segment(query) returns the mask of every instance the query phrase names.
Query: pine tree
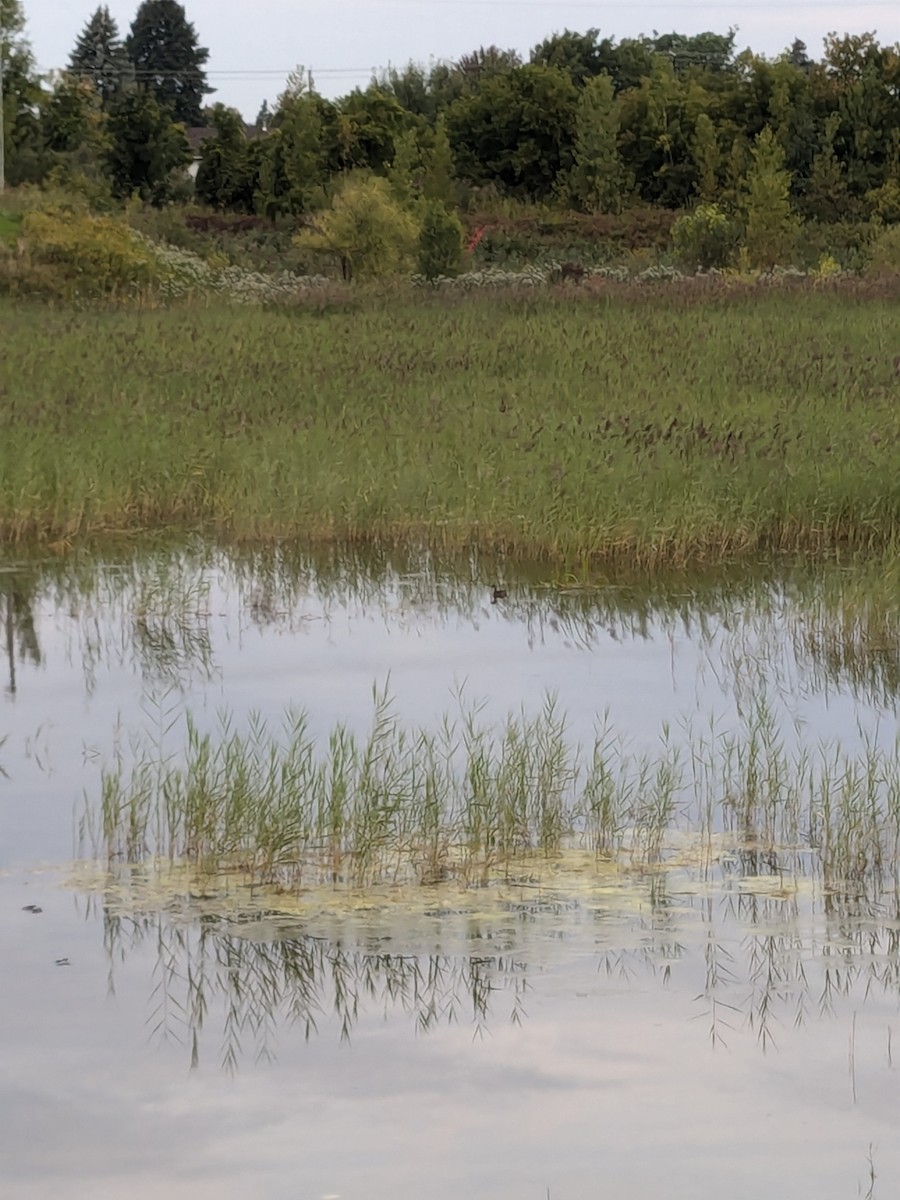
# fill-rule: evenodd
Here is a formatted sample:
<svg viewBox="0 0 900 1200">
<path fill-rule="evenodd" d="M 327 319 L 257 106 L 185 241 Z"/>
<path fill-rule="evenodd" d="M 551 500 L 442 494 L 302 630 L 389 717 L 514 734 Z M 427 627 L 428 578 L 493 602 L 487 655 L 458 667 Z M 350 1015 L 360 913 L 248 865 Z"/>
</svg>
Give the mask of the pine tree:
<svg viewBox="0 0 900 1200">
<path fill-rule="evenodd" d="M 713 203 L 719 197 L 719 172 L 723 161 L 714 125 L 708 114 L 702 111 L 697 117 L 691 149 L 697 172 L 696 192 L 702 201 Z"/>
<path fill-rule="evenodd" d="M 203 97 L 212 92 L 203 69 L 210 51 L 199 46 L 195 27 L 187 20 L 184 7 L 175 0 L 143 0 L 134 19 L 126 44 L 127 53 L 135 71 L 137 83 L 151 92 L 159 103 L 171 111 L 175 120 L 189 126 L 201 125 Z"/>
<path fill-rule="evenodd" d="M 112 100 L 133 77 L 133 71 L 119 34 L 117 25 L 106 6 L 101 6 L 94 13 L 79 36 L 70 58 L 69 69 L 72 74 L 91 82 L 104 108 L 108 108 Z"/>
<path fill-rule="evenodd" d="M 785 169 L 785 156 L 783 148 L 770 127 L 766 126 L 756 139 L 752 151 L 752 161 L 745 178 L 742 191 L 742 214 L 744 221 L 744 247 L 752 266 L 770 269 L 776 265 L 788 266 L 795 248 L 799 225 L 792 208 L 790 199 L 791 173 Z"/>
<path fill-rule="evenodd" d="M 420 175 L 421 157 L 416 130 L 411 128 L 397 135 L 394 140 L 394 152 L 392 161 L 387 171 L 387 177 L 396 200 L 407 208 L 414 206 L 419 196 L 418 179 Z"/>
<path fill-rule="evenodd" d="M 834 113 L 826 119 L 821 146 L 813 159 L 809 178 L 803 198 L 803 212 L 810 219 L 826 222 L 838 221 L 847 214 L 851 201 L 844 165 L 838 159 L 835 149 L 835 140 L 840 124 L 840 114 Z"/>
<path fill-rule="evenodd" d="M 427 159 L 423 188 L 423 192 L 427 200 L 436 200 L 449 205 L 456 201 L 457 191 L 454 158 L 447 130 L 445 117 L 443 113 L 438 116 L 435 127 L 433 144 Z"/>
<path fill-rule="evenodd" d="M 619 102 L 615 95 L 612 79 L 605 73 L 587 81 L 580 98 L 576 117 L 575 164 L 569 176 L 567 189 L 570 200 L 586 212 L 619 212 L 633 187 L 617 149 L 621 119 Z"/>
</svg>

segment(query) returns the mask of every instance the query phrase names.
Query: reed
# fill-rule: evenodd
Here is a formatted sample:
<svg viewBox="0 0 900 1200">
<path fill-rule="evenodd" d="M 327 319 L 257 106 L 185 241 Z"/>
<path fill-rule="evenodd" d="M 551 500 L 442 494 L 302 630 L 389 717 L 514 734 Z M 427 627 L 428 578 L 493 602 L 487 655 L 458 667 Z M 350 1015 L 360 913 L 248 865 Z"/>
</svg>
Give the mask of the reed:
<svg viewBox="0 0 900 1200">
<path fill-rule="evenodd" d="M 72 311 L 0 304 L 5 343 L 0 365 L 0 539 L 65 539 L 122 531 L 203 530 L 231 540 L 282 539 L 421 544 L 446 552 L 468 547 L 534 557 L 582 571 L 606 562 L 644 568 L 703 566 L 780 554 L 896 553 L 900 511 L 895 300 L 877 289 L 668 287 L 581 292 L 367 295 L 293 312 L 188 307 L 150 311 Z"/>
<path fill-rule="evenodd" d="M 614 859 L 629 870 L 651 870 L 686 852 L 709 870 L 743 858 L 751 875 L 765 869 L 790 875 L 812 870 L 830 892 L 900 887 L 900 742 L 885 747 L 866 740 L 858 752 L 833 744 L 787 746 L 773 717 L 760 702 L 737 733 L 664 730 L 656 754 L 637 754 L 609 728 L 600 727 L 592 746 L 578 746 L 567 736 L 565 719 L 551 698 L 538 716 L 511 715 L 502 727 L 481 721 L 476 707 L 447 715 L 435 729 L 405 727 L 394 715 L 388 693 L 375 691 L 372 727 L 364 738 L 338 725 L 323 745 L 312 738 L 306 714 L 290 712 L 277 732 L 255 717 L 239 732 L 226 714 L 215 732 L 201 732 L 189 714 L 184 719 L 184 742 L 169 749 L 178 722 L 161 713 L 156 734 L 138 743 L 134 754 L 104 768 L 98 795 L 87 797 L 80 824 L 81 846 L 112 864 L 180 863 L 206 874 L 236 872 L 252 881 L 291 889 L 324 882 L 361 887 L 392 882 L 427 884 L 453 879 L 467 886 L 538 869 L 540 862 L 578 846 Z"/>
</svg>

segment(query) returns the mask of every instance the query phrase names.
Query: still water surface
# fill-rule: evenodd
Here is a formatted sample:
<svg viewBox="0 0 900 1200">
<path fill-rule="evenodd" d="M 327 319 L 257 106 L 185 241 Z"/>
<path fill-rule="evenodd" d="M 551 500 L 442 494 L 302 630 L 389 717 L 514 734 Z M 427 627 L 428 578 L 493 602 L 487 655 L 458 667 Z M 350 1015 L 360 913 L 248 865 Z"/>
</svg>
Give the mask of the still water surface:
<svg viewBox="0 0 900 1200">
<path fill-rule="evenodd" d="M 662 728 L 735 727 L 761 698 L 790 741 L 894 739 L 900 674 L 900 604 L 850 575 L 679 581 L 650 589 L 620 580 L 589 591 L 473 559 L 444 570 L 425 560 L 277 552 L 231 556 L 200 546 L 140 558 L 0 562 L 6 690 L 0 711 L 0 928 L 4 981 L 0 993 L 0 1157 L 3 1197 L 170 1197 L 525 1198 L 756 1196 L 762 1190 L 821 1197 L 893 1196 L 900 1185 L 900 907 L 893 896 L 827 896 L 815 876 L 783 878 L 763 861 L 698 870 L 688 855 L 664 871 L 627 873 L 593 862 L 464 893 L 445 887 L 314 894 L 299 909 L 256 894 L 128 886 L 73 867 L 75 819 L 103 764 L 139 730 L 177 752 L 179 716 L 187 709 L 212 728 L 226 707 L 238 727 L 254 712 L 277 722 L 287 704 L 304 708 L 322 737 L 340 720 L 364 731 L 372 715 L 372 685 L 388 686 L 400 717 L 427 726 L 466 697 L 498 721 L 515 708 L 534 713 L 553 692 L 576 740 L 588 740 L 602 718 L 637 746 L 658 746 Z M 495 582 L 509 594 L 492 604 Z"/>
</svg>

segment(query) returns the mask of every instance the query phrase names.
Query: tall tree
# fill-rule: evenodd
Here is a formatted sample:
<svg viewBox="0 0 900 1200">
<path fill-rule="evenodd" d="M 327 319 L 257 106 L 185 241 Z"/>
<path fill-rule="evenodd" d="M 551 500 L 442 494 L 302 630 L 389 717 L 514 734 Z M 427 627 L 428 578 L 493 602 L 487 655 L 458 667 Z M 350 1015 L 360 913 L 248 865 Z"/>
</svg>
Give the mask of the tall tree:
<svg viewBox="0 0 900 1200">
<path fill-rule="evenodd" d="M 244 121 L 238 112 L 220 103 L 212 107 L 211 122 L 216 134 L 202 143 L 200 164 L 195 183 L 195 193 L 198 199 L 212 207 L 253 212 L 255 187 L 257 180 L 249 149 Z"/>
<path fill-rule="evenodd" d="M 472 94 L 454 102 L 447 115 L 448 131 L 460 175 L 477 184 L 496 183 L 525 198 L 545 199 L 553 192 L 560 172 L 571 168 L 578 92 L 568 73 L 548 67 L 531 64 L 486 78 Z"/>
<path fill-rule="evenodd" d="M 112 100 L 133 76 L 133 71 L 119 33 L 118 26 L 105 5 L 98 8 L 88 21 L 78 38 L 70 58 L 69 69 L 70 73 L 82 79 L 90 81 L 104 108 L 108 108 Z"/>
<path fill-rule="evenodd" d="M 582 86 L 587 80 L 604 72 L 612 75 L 615 64 L 615 47 L 610 37 L 600 41 L 600 29 L 590 28 L 583 34 L 566 29 L 561 33 L 555 33 L 533 48 L 530 58 L 531 62 L 565 71 L 578 86 Z"/>
<path fill-rule="evenodd" d="M 175 120 L 190 127 L 202 124 L 202 107 L 204 96 L 212 92 L 203 68 L 209 57 L 208 49 L 200 47 L 195 27 L 187 20 L 184 7 L 175 0 L 143 0 L 134 19 L 125 46 L 139 85 L 151 91 L 158 102 L 171 110 Z"/>
<path fill-rule="evenodd" d="M 0 0 L 0 52 L 3 62 L 3 80 L 2 93 L 5 172 L 5 182 L 13 185 L 40 180 L 44 167 L 39 124 L 36 114 L 41 92 L 31 48 L 25 34 L 25 16 L 20 0 Z"/>
<path fill-rule="evenodd" d="M 788 266 L 791 262 L 798 231 L 798 222 L 791 205 L 791 176 L 785 165 L 784 150 L 771 128 L 767 125 L 756 139 L 752 151 L 752 160 L 744 181 L 741 209 L 744 223 L 744 245 L 751 265 L 767 269 L 777 265 Z"/>
<path fill-rule="evenodd" d="M 172 175 L 187 166 L 190 160 L 190 150 L 183 130 L 174 122 L 171 111 L 157 102 L 150 92 L 138 90 L 121 94 L 114 102 L 110 110 L 107 128 L 110 144 L 107 159 L 114 192 L 122 198 L 136 192 L 144 199 L 156 204 L 163 204 L 169 198 Z"/>
<path fill-rule="evenodd" d="M 633 180 L 629 180 L 617 147 L 621 121 L 621 101 L 616 97 L 612 80 L 606 73 L 589 80 L 582 91 L 577 112 L 573 167 L 565 188 L 570 200 L 583 211 L 607 213 L 621 211 L 633 188 Z"/>
</svg>

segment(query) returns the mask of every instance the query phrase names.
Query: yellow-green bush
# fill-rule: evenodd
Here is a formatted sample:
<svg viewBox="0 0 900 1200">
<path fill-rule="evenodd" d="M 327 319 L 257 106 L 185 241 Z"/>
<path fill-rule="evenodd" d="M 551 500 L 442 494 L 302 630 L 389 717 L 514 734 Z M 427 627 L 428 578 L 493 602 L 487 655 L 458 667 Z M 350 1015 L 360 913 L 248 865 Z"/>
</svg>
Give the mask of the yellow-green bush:
<svg viewBox="0 0 900 1200">
<path fill-rule="evenodd" d="M 14 264 L 7 263 L 0 282 L 8 290 L 48 292 L 61 298 L 133 296 L 160 286 L 167 278 L 166 269 L 148 245 L 137 239 L 124 223 L 111 218 L 73 211 L 50 210 L 25 212 L 20 229 L 20 247 Z"/>
<path fill-rule="evenodd" d="M 672 226 L 672 244 L 678 258 L 686 266 L 708 269 L 725 267 L 730 263 L 736 250 L 739 236 L 735 223 L 716 204 L 702 203 L 693 210 L 680 216 Z"/>
<path fill-rule="evenodd" d="M 878 275 L 891 274 L 900 272 L 900 225 L 894 225 L 886 228 L 875 237 L 869 248 L 870 262 L 868 273 Z"/>
</svg>

